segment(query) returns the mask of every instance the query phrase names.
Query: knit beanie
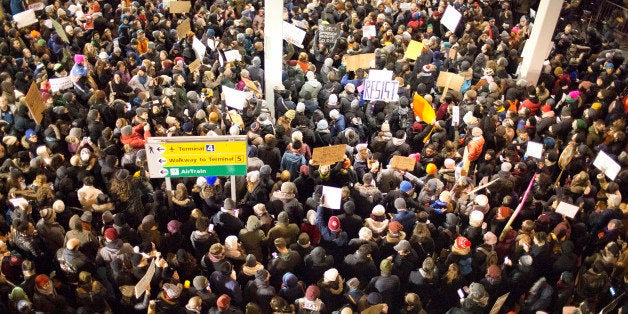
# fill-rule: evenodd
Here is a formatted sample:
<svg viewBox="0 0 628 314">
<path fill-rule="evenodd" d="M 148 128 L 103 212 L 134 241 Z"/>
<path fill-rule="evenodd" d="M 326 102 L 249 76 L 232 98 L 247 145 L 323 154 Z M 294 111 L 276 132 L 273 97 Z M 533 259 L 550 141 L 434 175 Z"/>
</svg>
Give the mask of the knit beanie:
<svg viewBox="0 0 628 314">
<path fill-rule="evenodd" d="M 310 301 L 315 301 L 320 295 L 320 289 L 315 285 L 310 285 L 306 290 L 305 295 L 306 299 Z"/>
</svg>

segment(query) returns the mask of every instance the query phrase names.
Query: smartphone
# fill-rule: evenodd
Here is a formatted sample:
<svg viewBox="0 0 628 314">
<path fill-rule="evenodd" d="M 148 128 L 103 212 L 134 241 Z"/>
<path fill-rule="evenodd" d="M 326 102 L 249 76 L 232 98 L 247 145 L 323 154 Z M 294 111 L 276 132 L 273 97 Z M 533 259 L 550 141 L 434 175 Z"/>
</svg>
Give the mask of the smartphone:
<svg viewBox="0 0 628 314">
<path fill-rule="evenodd" d="M 274 252 L 271 254 L 273 258 L 277 258 L 278 257 L 278 253 L 276 252 Z"/>
<path fill-rule="evenodd" d="M 508 263 L 510 260 L 508 256 L 507 255 L 504 259 L 504 263 Z"/>
<path fill-rule="evenodd" d="M 462 299 L 465 297 L 464 291 L 462 289 L 458 289 L 457 292 L 461 300 Z"/>
<path fill-rule="evenodd" d="M 234 209 L 234 216 L 237 217 L 238 217 L 239 213 L 239 209 Z"/>
<path fill-rule="evenodd" d="M 212 232 L 214 229 L 214 224 L 210 224 L 208 227 L 208 232 Z"/>
<path fill-rule="evenodd" d="M 611 297 L 615 297 L 616 295 L 616 291 L 614 287 L 612 285 L 609 289 L 609 290 Z"/>
</svg>

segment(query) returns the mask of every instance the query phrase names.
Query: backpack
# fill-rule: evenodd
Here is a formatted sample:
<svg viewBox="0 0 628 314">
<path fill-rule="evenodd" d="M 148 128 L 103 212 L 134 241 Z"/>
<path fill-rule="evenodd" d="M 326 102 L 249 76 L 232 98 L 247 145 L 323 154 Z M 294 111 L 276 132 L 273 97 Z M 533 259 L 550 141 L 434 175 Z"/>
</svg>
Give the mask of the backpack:
<svg viewBox="0 0 628 314">
<path fill-rule="evenodd" d="M 492 251 L 488 251 L 482 247 L 479 247 L 476 249 L 486 255 L 486 257 L 485 261 L 482 266 L 485 269 L 492 265 L 498 265 L 499 263 L 499 258 L 496 251 L 493 249 L 490 250 Z"/>
<path fill-rule="evenodd" d="M 472 271 L 472 260 L 471 256 L 468 256 L 468 257 L 461 259 L 458 262 L 459 269 L 462 276 L 465 276 L 471 273 Z"/>
</svg>

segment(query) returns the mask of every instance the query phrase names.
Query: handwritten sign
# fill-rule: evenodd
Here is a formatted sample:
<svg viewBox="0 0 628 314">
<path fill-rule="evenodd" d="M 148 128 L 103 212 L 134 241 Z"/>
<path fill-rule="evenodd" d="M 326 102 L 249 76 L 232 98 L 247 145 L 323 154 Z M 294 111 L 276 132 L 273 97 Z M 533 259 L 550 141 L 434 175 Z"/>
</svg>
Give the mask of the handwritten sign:
<svg viewBox="0 0 628 314">
<path fill-rule="evenodd" d="M 43 112 L 46 108 L 45 103 L 41 96 L 41 93 L 38 88 L 36 83 L 34 81 L 30 87 L 28 92 L 24 100 L 28 107 L 35 121 L 39 125 L 43 117 Z"/>
<path fill-rule="evenodd" d="M 318 28 L 318 37 L 319 43 L 327 45 L 327 44 L 334 45 L 340 33 L 340 29 L 333 25 L 331 25 L 319 23 Z"/>
<path fill-rule="evenodd" d="M 314 148 L 312 155 L 312 165 L 330 165 L 335 163 L 339 161 L 343 161 L 345 158 L 346 148 L 346 144 L 341 144 L 337 145 L 318 147 Z"/>
<path fill-rule="evenodd" d="M 198 59 L 203 59 L 205 55 L 207 48 L 195 35 L 193 38 L 192 48 L 194 51 Z"/>
<path fill-rule="evenodd" d="M 17 14 L 13 15 L 13 19 L 17 24 L 17 28 L 21 28 L 37 23 L 38 20 L 33 9 L 29 9 L 29 10 L 24 11 Z"/>
<path fill-rule="evenodd" d="M 463 15 L 452 6 L 448 4 L 448 6 L 443 14 L 441 21 L 441 24 L 448 28 L 450 31 L 455 32 L 455 31 L 462 16 Z"/>
<path fill-rule="evenodd" d="M 196 71 L 200 68 L 202 64 L 200 59 L 197 58 L 197 59 L 188 65 L 188 68 L 192 73 Z"/>
<path fill-rule="evenodd" d="M 459 106 L 452 106 L 452 125 L 454 126 L 458 126 L 460 121 L 460 110 Z"/>
<path fill-rule="evenodd" d="M 542 157 L 543 149 L 543 144 L 541 143 L 536 142 L 532 141 L 528 141 L 526 151 L 526 155 L 532 157 L 539 159 L 543 158 Z"/>
<path fill-rule="evenodd" d="M 621 170 L 621 166 L 607 154 L 601 150 L 597 156 L 593 163 L 594 166 L 600 170 L 613 181 L 616 177 Z"/>
<path fill-rule="evenodd" d="M 391 163 L 392 168 L 399 170 L 413 171 L 415 168 L 416 159 L 414 158 L 402 156 L 396 156 L 398 155 L 394 156 L 393 157 Z"/>
<path fill-rule="evenodd" d="M 409 3 L 399 3 L 399 8 L 401 12 L 405 11 L 410 10 L 411 6 L 411 3 L 407 2 Z"/>
<path fill-rule="evenodd" d="M 237 109 L 242 110 L 247 102 L 247 99 L 250 98 L 250 93 L 242 91 L 227 87 L 223 85 L 222 88 L 222 95 L 224 96 L 225 104 L 229 107 Z"/>
<path fill-rule="evenodd" d="M 507 293 L 499 297 L 495 302 L 492 308 L 491 309 L 490 314 L 498 314 L 505 303 L 510 293 L 510 292 Z"/>
<path fill-rule="evenodd" d="M 441 71 L 437 80 L 436 86 L 440 87 L 444 87 L 443 95 L 449 89 L 457 91 L 461 91 L 462 86 L 464 82 L 464 77 L 460 75 L 454 73 Z"/>
<path fill-rule="evenodd" d="M 373 80 L 381 80 L 388 81 L 392 80 L 393 71 L 385 70 L 381 70 L 371 69 L 370 71 L 369 69 L 368 77 Z"/>
<path fill-rule="evenodd" d="M 180 38 L 184 38 L 191 29 L 191 26 L 189 18 L 187 18 L 180 24 L 176 27 L 177 35 Z"/>
<path fill-rule="evenodd" d="M 150 283 L 155 273 L 155 259 L 152 259 L 152 260 L 145 274 L 135 286 L 134 290 L 135 292 L 135 297 L 138 298 L 146 291 L 146 288 Z"/>
<path fill-rule="evenodd" d="M 555 211 L 560 214 L 564 215 L 573 219 L 578 212 L 580 208 L 577 206 L 564 202 L 560 202 L 557 207 Z"/>
<path fill-rule="evenodd" d="M 342 193 L 342 189 L 334 187 L 327 186 L 323 186 L 322 193 L 325 197 L 322 206 L 328 208 L 333 209 L 337 209 L 337 210 L 341 209 Z"/>
<path fill-rule="evenodd" d="M 412 40 L 411 40 L 408 46 L 404 55 L 404 58 L 412 60 L 416 60 L 421 53 L 423 49 L 423 43 L 418 41 Z"/>
<path fill-rule="evenodd" d="M 372 63 L 374 63 L 375 59 L 375 53 L 370 53 L 366 54 L 352 55 L 348 55 L 344 58 L 346 65 L 348 71 L 354 71 L 360 68 L 367 69 L 371 68 Z"/>
<path fill-rule="evenodd" d="M 363 38 L 367 38 L 376 37 L 377 35 L 376 26 L 374 25 L 367 25 L 369 26 L 365 26 L 362 28 L 363 34 Z"/>
<path fill-rule="evenodd" d="M 368 79 L 364 81 L 364 85 L 363 100 L 368 100 L 395 101 L 399 99 L 398 90 L 399 86 L 399 82 L 394 80 L 389 81 L 385 81 L 373 80 Z"/>
<path fill-rule="evenodd" d="M 67 77 L 57 78 L 53 78 L 49 79 L 50 87 L 51 85 L 51 90 L 52 92 L 56 92 L 61 90 L 65 90 L 73 87 L 73 83 L 71 77 L 69 76 L 65 76 Z"/>
<path fill-rule="evenodd" d="M 191 7 L 191 1 L 171 1 L 169 7 L 170 14 L 171 13 L 187 13 L 190 11 Z"/>
<path fill-rule="evenodd" d="M 294 25 L 284 21 L 283 24 L 283 28 L 282 33 L 283 39 L 292 44 L 298 47 L 303 48 L 303 41 L 305 37 L 306 33 L 305 31 L 301 29 Z"/>
</svg>

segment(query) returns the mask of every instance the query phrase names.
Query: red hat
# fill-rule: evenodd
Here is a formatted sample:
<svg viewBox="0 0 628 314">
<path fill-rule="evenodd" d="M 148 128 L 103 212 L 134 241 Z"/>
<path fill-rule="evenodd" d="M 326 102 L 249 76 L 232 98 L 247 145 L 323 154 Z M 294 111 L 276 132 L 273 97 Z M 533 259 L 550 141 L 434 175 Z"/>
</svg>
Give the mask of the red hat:
<svg viewBox="0 0 628 314">
<path fill-rule="evenodd" d="M 320 289 L 315 285 L 310 285 L 306 290 L 305 295 L 306 299 L 307 299 L 310 301 L 314 301 L 319 297 L 320 293 Z"/>
<path fill-rule="evenodd" d="M 48 284 L 50 280 L 49 277 L 43 274 L 39 274 L 41 275 L 36 276 L 35 281 L 36 286 L 43 289 L 44 285 Z"/>
<path fill-rule="evenodd" d="M 328 224 L 328 228 L 332 231 L 336 232 L 340 230 L 340 222 L 337 216 L 331 216 L 329 219 Z"/>
<path fill-rule="evenodd" d="M 541 107 L 542 112 L 547 112 L 551 111 L 551 106 L 547 105 L 545 105 Z"/>
<path fill-rule="evenodd" d="M 471 245 L 471 243 L 467 238 L 460 236 L 458 237 L 457 237 L 454 244 L 456 248 L 461 249 L 466 249 L 470 247 Z"/>
<path fill-rule="evenodd" d="M 104 233 L 105 238 L 111 241 L 114 241 L 118 239 L 118 233 L 115 228 L 107 228 Z"/>
<path fill-rule="evenodd" d="M 391 234 L 398 234 L 403 228 L 402 224 L 401 223 L 397 221 L 394 221 L 389 223 L 388 227 Z"/>
<path fill-rule="evenodd" d="M 226 294 L 223 294 L 217 299 L 216 304 L 219 310 L 224 310 L 230 307 L 231 298 Z"/>
</svg>

